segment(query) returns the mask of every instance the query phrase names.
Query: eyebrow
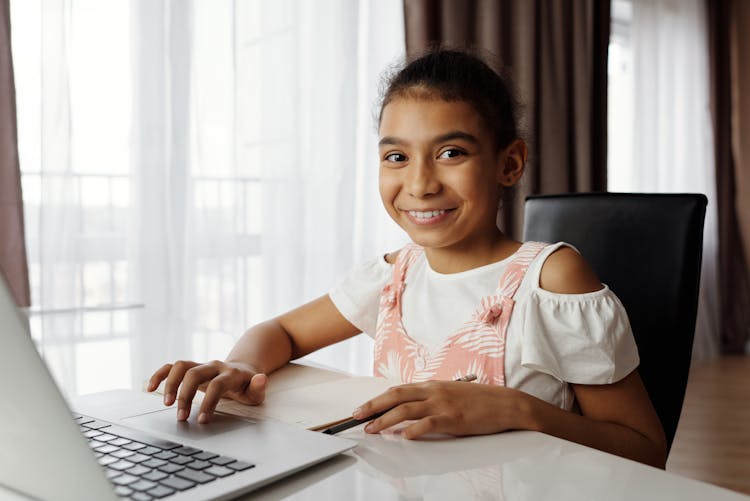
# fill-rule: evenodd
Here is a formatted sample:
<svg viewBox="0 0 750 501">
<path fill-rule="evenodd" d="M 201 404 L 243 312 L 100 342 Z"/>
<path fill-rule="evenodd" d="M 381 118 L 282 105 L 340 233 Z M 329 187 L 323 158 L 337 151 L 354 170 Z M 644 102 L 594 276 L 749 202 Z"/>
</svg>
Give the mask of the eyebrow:
<svg viewBox="0 0 750 501">
<path fill-rule="evenodd" d="M 438 136 L 433 139 L 431 143 L 440 143 L 455 140 L 462 140 L 470 142 L 477 145 L 480 141 L 473 135 L 459 130 L 455 130 Z M 406 144 L 407 142 L 393 136 L 385 136 L 379 140 L 379 146 L 388 145 L 397 145 Z"/>
</svg>

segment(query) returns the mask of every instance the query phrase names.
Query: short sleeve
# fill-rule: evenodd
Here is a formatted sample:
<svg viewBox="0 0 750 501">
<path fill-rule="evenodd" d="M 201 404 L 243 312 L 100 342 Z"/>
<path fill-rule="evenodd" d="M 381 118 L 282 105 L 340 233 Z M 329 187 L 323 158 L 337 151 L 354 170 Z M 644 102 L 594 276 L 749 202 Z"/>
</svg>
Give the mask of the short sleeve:
<svg viewBox="0 0 750 501">
<path fill-rule="evenodd" d="M 584 294 L 557 294 L 538 288 L 531 292 L 524 319 L 521 363 L 524 367 L 546 373 L 562 381 L 577 384 L 609 384 L 621 380 L 639 365 L 639 356 L 628 318 L 623 306 L 615 294 L 606 285 L 601 290 Z"/>
<path fill-rule="evenodd" d="M 384 286 L 391 280 L 393 267 L 381 256 L 365 262 L 355 268 L 329 292 L 329 296 L 338 310 L 346 319 L 363 332 L 374 337 L 376 328 L 380 293 Z"/>
</svg>

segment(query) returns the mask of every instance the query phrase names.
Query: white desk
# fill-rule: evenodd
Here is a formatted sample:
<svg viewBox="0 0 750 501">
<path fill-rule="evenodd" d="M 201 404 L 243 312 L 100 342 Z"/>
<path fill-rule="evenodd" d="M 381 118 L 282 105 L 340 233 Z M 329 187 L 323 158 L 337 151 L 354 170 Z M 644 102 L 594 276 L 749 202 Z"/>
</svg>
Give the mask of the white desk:
<svg viewBox="0 0 750 501">
<path fill-rule="evenodd" d="M 601 500 L 664 500 L 695 501 L 749 500 L 750 497 L 705 483 L 682 477 L 573 443 L 536 432 L 512 432 L 489 436 L 425 441 L 409 441 L 397 436 L 366 435 L 359 426 L 340 435 L 357 440 L 360 444 L 352 451 L 255 492 L 241 499 L 266 500 L 288 499 L 299 500 L 389 500 L 416 499 L 441 500 Z"/>
<path fill-rule="evenodd" d="M 354 450 L 279 481 L 240 498 L 244 500 L 376 500 L 380 501 L 410 499 L 447 500 L 556 500 L 660 500 L 699 501 L 750 500 L 750 496 L 746 496 L 705 483 L 686 478 L 536 432 L 511 432 L 489 436 L 413 441 L 406 440 L 397 435 L 366 435 L 359 426 L 340 434 L 360 442 Z M 0 500 L 22 501 L 27 498 L 3 489 L 0 485 Z"/>
</svg>

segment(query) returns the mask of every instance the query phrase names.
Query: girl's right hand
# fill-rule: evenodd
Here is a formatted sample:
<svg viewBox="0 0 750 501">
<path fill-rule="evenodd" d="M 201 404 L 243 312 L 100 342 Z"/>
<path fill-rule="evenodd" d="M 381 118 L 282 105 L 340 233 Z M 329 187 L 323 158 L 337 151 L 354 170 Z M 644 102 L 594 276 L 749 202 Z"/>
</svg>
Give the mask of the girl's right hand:
<svg viewBox="0 0 750 501">
<path fill-rule="evenodd" d="M 205 394 L 199 412 L 198 423 L 209 423 L 220 398 L 227 397 L 245 404 L 256 405 L 263 402 L 268 379 L 266 375 L 255 370 L 249 365 L 237 362 L 224 362 L 215 360 L 207 363 L 200 363 L 189 361 L 178 361 L 173 364 L 165 364 L 151 376 L 146 390 L 153 393 L 166 378 L 164 390 L 164 404 L 170 406 L 176 401 L 178 405 L 177 416 L 178 421 L 186 421 L 190 414 L 191 405 L 197 391 L 202 390 Z"/>
</svg>

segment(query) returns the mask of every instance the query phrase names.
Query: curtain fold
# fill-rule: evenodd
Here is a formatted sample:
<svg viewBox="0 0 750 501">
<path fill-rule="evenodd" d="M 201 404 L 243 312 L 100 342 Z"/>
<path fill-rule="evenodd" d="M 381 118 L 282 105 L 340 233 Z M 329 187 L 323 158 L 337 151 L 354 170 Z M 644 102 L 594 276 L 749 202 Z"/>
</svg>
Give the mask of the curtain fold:
<svg viewBox="0 0 750 501">
<path fill-rule="evenodd" d="M 0 274 L 8 283 L 17 306 L 30 306 L 30 295 L 24 235 L 24 226 L 18 151 L 14 76 L 11 52 L 11 42 L 9 0 L 0 0 L 0 219 Z"/>
<path fill-rule="evenodd" d="M 741 28 L 750 24 L 750 6 L 747 2 L 733 0 L 707 1 L 710 51 L 711 100 L 715 138 L 716 184 L 717 193 L 719 246 L 719 281 L 721 292 L 721 305 L 720 326 L 722 350 L 726 353 L 744 353 L 750 337 L 750 231 L 750 145 L 739 140 L 750 133 L 750 67 L 741 56 L 750 52 L 750 35 Z"/>
<path fill-rule="evenodd" d="M 501 212 L 501 227 L 512 237 L 520 239 L 523 226 L 523 202 L 526 195 L 531 194 L 606 190 L 607 127 L 606 114 L 607 86 L 607 54 L 610 18 L 610 3 L 592 0 L 579 1 L 517 0 L 469 0 L 460 2 L 448 0 L 404 0 L 407 53 L 413 56 L 431 46 L 469 47 L 489 52 L 511 72 L 523 105 L 522 112 L 530 156 L 525 177 L 517 188 L 514 201 Z"/>
<path fill-rule="evenodd" d="M 624 191 L 670 193 L 689 192 L 705 193 L 709 201 L 705 218 L 700 289 L 692 360 L 698 362 L 715 357 L 719 352 L 719 314 L 717 203 L 714 167 L 714 141 L 709 110 L 710 86 L 706 10 L 703 0 L 684 0 L 676 4 L 670 0 L 632 0 L 632 18 L 630 22 L 630 43 L 632 58 L 632 120 L 618 126 L 632 130 L 632 140 L 626 145 L 632 158 L 627 168 L 630 180 L 626 183 L 621 182 L 614 188 Z"/>
</svg>

